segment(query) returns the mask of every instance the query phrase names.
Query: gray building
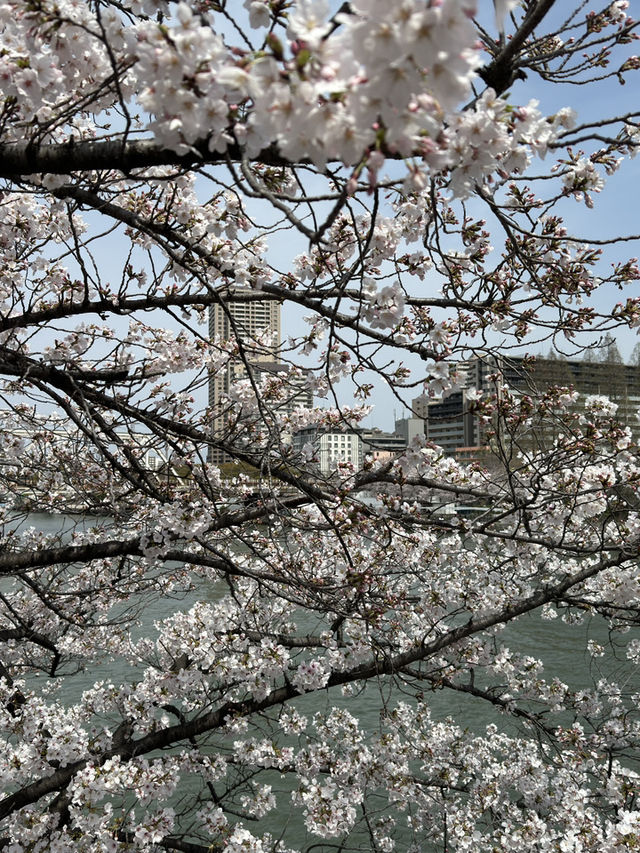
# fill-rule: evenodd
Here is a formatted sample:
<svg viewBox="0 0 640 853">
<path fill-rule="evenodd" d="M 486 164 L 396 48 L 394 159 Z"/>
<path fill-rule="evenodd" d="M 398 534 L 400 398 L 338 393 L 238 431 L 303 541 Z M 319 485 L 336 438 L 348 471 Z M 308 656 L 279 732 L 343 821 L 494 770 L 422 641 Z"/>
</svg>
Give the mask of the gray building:
<svg viewBox="0 0 640 853">
<path fill-rule="evenodd" d="M 424 398 L 419 398 L 416 408 L 424 411 L 424 434 L 427 439 L 441 447 L 449 455 L 454 455 L 458 449 L 478 446 L 480 442 L 479 426 L 476 418 L 470 410 L 470 402 L 467 389 L 461 389 L 439 400 L 433 400 L 425 402 Z"/>
<path fill-rule="evenodd" d="M 396 420 L 395 425 L 395 433 L 404 439 L 405 446 L 409 446 L 417 436 L 425 435 L 425 420 L 421 417 L 412 416 L 414 417 L 407 417 Z"/>
<path fill-rule="evenodd" d="M 544 357 L 533 358 L 514 356 L 471 359 L 458 365 L 458 371 L 463 377 L 463 388 L 435 401 L 423 395 L 413 400 L 412 407 L 415 414 L 424 419 L 427 439 L 442 447 L 445 453 L 463 458 L 473 458 L 469 451 L 487 444 L 486 435 L 487 425 L 481 424 L 471 409 L 470 390 L 486 393 L 500 393 L 500 389 L 506 387 L 517 395 L 528 395 L 535 401 L 552 387 L 572 387 L 580 396 L 576 408 L 583 406 L 585 395 L 604 395 L 618 405 L 617 418 L 622 424 L 630 427 L 636 438 L 640 435 L 640 425 L 636 416 L 640 408 L 640 367 L 611 361 L 578 360 Z M 545 416 L 532 423 L 527 432 L 518 435 L 520 445 L 543 448 L 555 439 L 562 427 L 560 420 Z"/>
</svg>

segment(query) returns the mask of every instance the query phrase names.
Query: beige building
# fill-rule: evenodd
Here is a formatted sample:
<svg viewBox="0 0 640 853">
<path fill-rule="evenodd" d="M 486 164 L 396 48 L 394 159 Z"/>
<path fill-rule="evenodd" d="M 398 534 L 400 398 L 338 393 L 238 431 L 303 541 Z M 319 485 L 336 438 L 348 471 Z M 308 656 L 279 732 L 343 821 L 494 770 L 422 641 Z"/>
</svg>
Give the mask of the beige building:
<svg viewBox="0 0 640 853">
<path fill-rule="evenodd" d="M 231 292 L 228 298 L 222 297 L 220 302 L 209 307 L 209 336 L 211 341 L 227 341 L 234 339 L 238 341 L 238 358 L 231 361 L 225 372 L 212 377 L 209 386 L 209 405 L 216 408 L 223 394 L 227 392 L 232 382 L 247 375 L 247 365 L 263 362 L 277 362 L 281 336 L 280 303 L 275 300 L 265 300 L 247 299 L 255 293 L 245 288 L 238 288 Z"/>
<path fill-rule="evenodd" d="M 213 437 L 223 438 L 231 427 L 236 434 L 242 430 L 242 413 L 238 404 L 229 399 L 229 390 L 234 383 L 250 376 L 257 387 L 265 387 L 265 397 L 261 398 L 267 410 L 290 411 L 296 407 L 313 405 L 312 392 L 306 389 L 304 379 L 279 360 L 281 337 L 281 305 L 277 300 L 255 299 L 255 292 L 247 288 L 235 288 L 226 298 L 222 297 L 220 303 L 211 306 L 209 312 L 209 336 L 212 341 L 237 341 L 237 354 L 229 362 L 225 370 L 211 377 L 209 383 L 209 405 L 215 414 L 213 425 Z M 210 460 L 217 463 L 230 461 L 224 452 L 213 448 L 209 455 Z"/>
</svg>

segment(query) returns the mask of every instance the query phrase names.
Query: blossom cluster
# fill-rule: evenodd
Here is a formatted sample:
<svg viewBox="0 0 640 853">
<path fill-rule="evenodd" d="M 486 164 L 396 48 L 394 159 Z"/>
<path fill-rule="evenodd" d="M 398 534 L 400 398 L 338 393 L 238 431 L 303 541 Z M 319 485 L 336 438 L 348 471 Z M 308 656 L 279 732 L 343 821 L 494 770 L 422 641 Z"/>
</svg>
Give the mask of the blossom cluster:
<svg viewBox="0 0 640 853">
<path fill-rule="evenodd" d="M 451 191 L 463 198 L 495 171 L 523 171 L 533 151 L 543 154 L 563 120 L 562 113 L 552 120 L 543 119 L 533 104 L 507 114 L 508 104 L 489 90 L 468 111 L 455 112 L 471 95 L 471 85 L 481 61 L 472 20 L 476 5 L 470 0 L 451 0 L 430 4 L 409 0 L 399 5 L 362 0 L 334 19 L 339 27 L 334 33 L 327 1 L 313 0 L 299 4 L 288 16 L 287 43 L 265 51 L 230 48 L 216 26 L 215 16 L 197 14 L 185 1 L 177 4 L 174 15 L 159 23 L 145 16 L 130 21 L 109 7 L 95 17 L 84 3 L 40 4 L 37 10 L 6 0 L 0 18 L 5 48 L 1 64 L 5 97 L 11 100 L 16 129 L 32 119 L 46 125 L 69 91 L 96 89 L 90 108 L 93 115 L 134 100 L 152 117 L 149 128 L 161 144 L 180 152 L 204 142 L 210 152 L 223 152 L 238 143 L 250 158 L 275 143 L 281 155 L 294 163 L 307 158 L 319 166 L 332 159 L 354 167 L 366 161 L 373 176 L 382 164 L 381 149 L 395 156 L 414 157 L 406 178 L 413 189 L 421 189 L 429 172 L 452 171 Z M 264 26 L 269 15 L 264 4 L 253 4 L 250 10 L 252 23 Z M 114 60 L 127 67 L 115 90 L 103 83 L 111 77 Z M 73 132 L 90 134 L 90 121 L 78 120 Z M 53 137 L 64 134 L 64 126 L 52 122 Z M 566 178 L 574 189 L 578 177 Z"/>
</svg>

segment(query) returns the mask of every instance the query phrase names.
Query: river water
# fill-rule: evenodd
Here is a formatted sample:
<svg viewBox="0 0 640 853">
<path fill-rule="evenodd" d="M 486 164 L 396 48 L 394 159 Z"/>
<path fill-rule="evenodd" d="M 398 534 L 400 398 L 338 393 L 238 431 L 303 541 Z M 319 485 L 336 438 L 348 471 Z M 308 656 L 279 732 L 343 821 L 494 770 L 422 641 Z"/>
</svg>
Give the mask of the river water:
<svg viewBox="0 0 640 853">
<path fill-rule="evenodd" d="M 581 625 L 567 624 L 560 618 L 550 621 L 542 620 L 538 612 L 521 617 L 501 632 L 499 641 L 523 654 L 542 660 L 547 677 L 554 676 L 574 690 L 589 689 L 601 678 L 618 679 L 629 687 L 640 690 L 640 675 L 635 667 L 619 655 L 613 653 L 607 623 L 600 617 L 585 617 Z M 155 623 L 178 611 L 187 611 L 198 601 L 214 601 L 226 593 L 228 588 L 212 584 L 200 584 L 197 589 L 190 591 L 180 598 L 155 599 L 145 608 L 143 621 L 132 628 L 132 636 L 155 636 Z M 429 702 L 435 715 L 459 717 L 462 724 L 473 729 L 481 730 L 496 714 L 492 709 L 484 709 L 481 701 L 470 696 L 445 694 L 441 691 L 434 691 Z M 118 683 L 132 675 L 131 668 L 120 660 L 73 676 L 73 687 L 64 688 L 67 700 L 80 694 L 101 677 Z M 31 526 L 46 532 L 70 532 L 73 525 L 78 525 L 78 519 L 38 514 L 29 516 L 20 526 Z M 348 700 L 353 713 L 364 718 L 363 722 L 375 724 L 380 709 L 371 707 L 372 703 L 370 698 Z M 601 662 L 592 658 L 587 651 L 588 640 L 598 643 L 607 651 Z M 90 526 L 97 520 L 89 518 L 80 523 Z"/>
<path fill-rule="evenodd" d="M 552 621 L 543 621 L 538 613 L 522 617 L 500 633 L 499 642 L 517 651 L 543 661 L 545 678 L 555 677 L 574 690 L 591 689 L 602 677 L 619 681 L 624 692 L 640 690 L 640 677 L 637 668 L 624 658 L 624 654 L 612 646 L 606 621 L 598 617 L 588 617 L 579 625 L 565 623 L 559 618 Z M 479 733 L 484 731 L 488 723 L 495 722 L 503 730 L 515 734 L 518 725 L 504 715 L 496 716 L 496 710 L 477 698 L 444 690 L 425 691 L 425 700 L 435 718 L 451 717 L 463 727 Z M 339 692 L 310 695 L 295 701 L 302 712 L 314 712 L 334 706 L 343 707 L 360 719 L 362 730 L 374 730 L 378 727 L 382 699 L 393 705 L 393 689 L 384 698 L 376 685 L 370 685 L 363 692 L 351 697 L 345 697 Z M 181 599 L 157 599 L 145 609 L 143 622 L 135 628 L 135 635 L 155 635 L 154 623 L 179 610 L 186 611 L 198 600 L 213 601 L 226 592 L 228 588 L 209 583 L 189 592 Z M 96 681 L 104 679 L 118 684 L 137 677 L 135 672 L 125 661 L 117 660 L 71 676 L 64 685 L 64 698 L 71 703 Z M 71 520 L 60 516 L 29 516 L 24 523 L 48 532 L 70 530 Z M 300 820 L 289 815 L 286 819 L 292 834 L 287 841 L 292 844 L 310 843 Z M 599 644 L 607 651 L 602 658 L 593 659 L 586 649 L 589 640 Z M 278 831 L 277 817 L 261 822 L 261 830 Z M 91 524 L 93 520 L 87 519 L 84 523 Z M 321 844 L 316 850 L 325 850 Z"/>
</svg>

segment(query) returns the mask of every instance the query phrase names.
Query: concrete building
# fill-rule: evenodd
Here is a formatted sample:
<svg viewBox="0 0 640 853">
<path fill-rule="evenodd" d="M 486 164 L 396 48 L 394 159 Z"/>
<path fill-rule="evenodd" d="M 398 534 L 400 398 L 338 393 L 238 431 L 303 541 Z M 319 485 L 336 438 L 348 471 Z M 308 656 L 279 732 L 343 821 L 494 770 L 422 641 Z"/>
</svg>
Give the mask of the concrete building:
<svg viewBox="0 0 640 853">
<path fill-rule="evenodd" d="M 487 393 L 499 393 L 500 388 L 507 386 L 513 393 L 530 395 L 534 400 L 552 386 L 571 387 L 581 395 L 577 407 L 584 405 L 584 396 L 602 394 L 618 404 L 617 418 L 625 425 L 630 427 L 636 438 L 640 437 L 640 425 L 635 414 L 640 410 L 640 367 L 615 362 L 538 357 L 534 360 L 513 356 L 470 359 L 457 367 L 463 378 L 463 388 L 441 399 L 433 400 L 422 395 L 411 402 L 414 413 L 425 420 L 425 437 L 441 447 L 447 454 L 470 459 L 485 443 L 485 428 L 470 410 L 469 389 Z M 535 444 L 540 449 L 554 440 L 562 426 L 558 421 L 545 417 L 532 425 L 528 434 L 521 436 L 522 446 Z"/>
<path fill-rule="evenodd" d="M 0 430 L 2 437 L 0 444 L 0 467 L 10 467 L 16 464 L 16 448 L 20 448 L 18 457 L 28 450 L 41 453 L 44 460 L 49 456 L 54 457 L 56 444 L 63 445 L 67 452 L 71 448 L 78 457 L 91 456 L 95 459 L 101 459 L 100 452 L 83 430 L 79 429 L 71 420 L 49 416 L 31 415 L 29 427 L 19 427 L 12 425 L 12 413 L 8 410 L 0 410 Z M 103 435 L 102 440 L 103 447 L 114 455 L 118 452 L 118 446 L 130 449 L 141 467 L 149 472 L 156 472 L 171 464 L 171 452 L 169 446 L 155 435 L 149 432 L 138 432 L 116 429 L 114 435 L 115 440 L 107 441 Z"/>
<path fill-rule="evenodd" d="M 294 456 L 305 464 L 309 462 L 318 466 L 323 474 L 330 474 L 340 462 L 349 462 L 357 470 L 362 468 L 366 456 L 375 461 L 384 462 L 394 458 L 407 448 L 407 441 L 403 434 L 385 432 L 379 429 L 350 428 L 345 425 L 344 427 L 325 427 L 309 426 L 295 433 L 292 440 L 292 449 Z"/>
<path fill-rule="evenodd" d="M 395 421 L 395 434 L 402 436 L 404 440 L 405 446 L 409 446 L 417 436 L 425 435 L 425 422 L 423 417 L 418 417 L 414 416 L 399 419 Z"/>
<path fill-rule="evenodd" d="M 313 425 L 304 428 L 295 433 L 292 438 L 292 451 L 294 460 L 298 459 L 307 464 L 311 463 L 317 467 L 323 475 L 330 475 L 337 468 L 340 463 L 350 463 L 358 470 L 361 466 L 362 454 L 360 437 L 355 431 L 347 429 L 320 427 Z"/>
<path fill-rule="evenodd" d="M 209 384 L 209 404 L 215 407 L 234 380 L 246 377 L 246 364 L 277 363 L 281 336 L 281 304 L 274 300 L 250 300 L 242 299 L 253 293 L 246 288 L 237 288 L 226 298 L 222 297 L 220 302 L 209 307 L 209 336 L 211 340 L 227 341 L 234 338 L 238 341 L 241 349 L 237 360 L 233 360 L 224 372 L 214 375 Z"/>
<path fill-rule="evenodd" d="M 425 437 L 442 448 L 449 455 L 455 455 L 457 448 L 463 448 L 474 447 L 480 443 L 480 438 L 477 420 L 469 409 L 468 389 L 462 389 L 447 396 L 442 399 L 429 401 L 425 403 L 424 398 L 419 401 L 418 406 L 424 413 Z"/>
<path fill-rule="evenodd" d="M 289 364 L 276 361 L 259 361 L 251 364 L 251 372 L 256 385 L 264 391 L 264 402 L 280 412 L 285 412 L 289 414 L 297 408 L 311 408 L 313 404 L 313 393 L 307 385 L 307 374 L 293 369 Z"/>
<path fill-rule="evenodd" d="M 226 369 L 213 375 L 209 382 L 209 405 L 216 413 L 213 425 L 213 437 L 224 438 L 230 423 L 237 425 L 239 413 L 230 401 L 225 402 L 230 388 L 236 382 L 250 377 L 257 387 L 264 388 L 264 406 L 289 412 L 297 407 L 313 405 L 313 395 L 306 387 L 304 378 L 294 374 L 289 365 L 283 364 L 279 359 L 281 336 L 281 307 L 278 301 L 252 298 L 253 292 L 247 288 L 236 288 L 226 297 L 221 297 L 221 302 L 211 306 L 209 312 L 209 333 L 211 340 L 229 341 L 234 340 L 238 342 L 238 356 L 230 361 Z M 209 460 L 218 463 L 229 461 L 226 454 L 213 448 L 209 454 Z"/>
<path fill-rule="evenodd" d="M 402 434 L 385 432 L 376 428 L 371 429 L 359 429 L 358 432 L 360 440 L 360 456 L 358 468 L 361 468 L 365 457 L 370 457 L 375 461 L 387 461 L 403 452 L 407 446 L 407 442 L 405 438 Z"/>
</svg>

